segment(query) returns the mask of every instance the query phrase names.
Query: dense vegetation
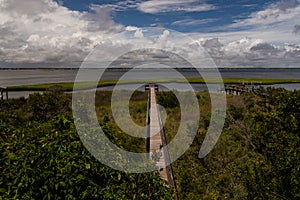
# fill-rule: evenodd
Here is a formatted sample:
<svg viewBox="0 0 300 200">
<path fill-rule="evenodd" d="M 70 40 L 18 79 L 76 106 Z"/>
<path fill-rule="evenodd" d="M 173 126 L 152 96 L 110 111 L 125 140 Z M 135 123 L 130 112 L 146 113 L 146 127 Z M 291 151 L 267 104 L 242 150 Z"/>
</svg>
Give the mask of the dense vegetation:
<svg viewBox="0 0 300 200">
<path fill-rule="evenodd" d="M 286 91 L 282 89 L 261 89 L 255 94 L 249 93 L 239 96 L 228 96 L 228 106 L 227 117 L 224 129 L 220 138 L 213 151 L 205 159 L 199 159 L 198 154 L 207 129 L 209 124 L 210 112 L 209 103 L 210 101 L 208 93 L 200 93 L 198 95 L 202 117 L 198 134 L 189 150 L 178 160 L 173 165 L 178 192 L 180 199 L 295 199 L 300 199 L 300 193 L 300 91 Z M 173 124 L 181 118 L 177 110 L 172 103 L 160 102 L 165 105 L 171 105 L 171 108 L 166 108 L 172 123 L 166 123 L 167 136 L 170 140 L 172 133 L 176 133 L 176 126 Z M 167 94 L 162 94 L 157 98 L 165 101 L 169 99 L 164 96 Z"/>
<path fill-rule="evenodd" d="M 92 157 L 82 144 L 76 132 L 73 121 L 70 107 L 71 97 L 60 92 L 47 92 L 41 95 L 37 94 L 32 95 L 27 99 L 3 101 L 0 104 L 0 199 L 173 199 L 171 190 L 162 184 L 163 182 L 156 173 L 138 174 L 133 174 L 117 171 L 105 166 Z M 139 151 L 141 148 L 134 138 L 124 136 L 111 121 L 110 117 L 105 116 L 99 120 L 105 132 L 113 142 L 120 146 L 127 146 L 133 151 Z M 98 96 L 100 98 L 110 98 L 109 92 Z M 105 107 L 105 102 L 101 105 Z"/>
<path fill-rule="evenodd" d="M 209 125 L 210 115 L 210 98 L 208 92 L 201 92 L 196 95 L 199 101 L 201 117 L 198 133 L 192 145 L 184 155 L 172 165 L 178 192 L 179 199 L 300 199 L 300 193 L 300 91 L 286 91 L 282 89 L 269 89 L 260 89 L 256 94 L 248 93 L 238 96 L 228 96 L 228 108 L 225 126 L 219 141 L 211 153 L 203 159 L 198 158 L 199 151 Z M 173 199 L 171 189 L 165 186 L 156 173 L 138 174 L 133 174 L 116 171 L 100 163 L 84 148 L 75 130 L 70 106 L 71 102 L 71 97 L 58 91 L 32 95 L 27 99 L 12 100 L 0 102 L 0 199 Z M 110 102 L 111 92 L 102 92 L 97 94 L 96 109 L 100 124 L 105 132 L 113 142 L 122 148 L 135 152 L 144 152 L 144 140 L 125 135 L 115 124 L 110 109 Z M 178 102 L 172 92 L 163 92 L 158 94 L 158 100 L 165 108 L 168 114 L 165 130 L 169 142 L 174 136 L 180 120 L 180 110 Z M 133 120 L 140 125 L 145 125 L 145 114 L 147 103 L 147 93 L 137 92 L 131 97 L 130 112 Z"/>
</svg>

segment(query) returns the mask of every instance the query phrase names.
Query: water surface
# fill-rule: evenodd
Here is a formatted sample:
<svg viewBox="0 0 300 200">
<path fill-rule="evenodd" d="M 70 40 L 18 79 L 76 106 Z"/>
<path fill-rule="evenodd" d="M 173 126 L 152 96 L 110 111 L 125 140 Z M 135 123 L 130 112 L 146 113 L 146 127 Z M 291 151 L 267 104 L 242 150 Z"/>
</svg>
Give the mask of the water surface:
<svg viewBox="0 0 300 200">
<path fill-rule="evenodd" d="M 33 70 L 0 70 L 0 86 L 12 86 L 23 85 L 38 84 L 47 83 L 70 82 L 74 82 L 78 70 L 73 69 L 65 70 L 57 69 L 53 70 L 45 69 L 35 69 Z M 264 78 L 287 79 L 300 79 L 300 69 L 251 69 L 220 69 L 220 73 L 223 78 Z M 176 74 L 171 72 L 167 69 L 142 69 L 140 70 L 136 70 L 127 77 L 127 79 L 145 79 L 150 77 L 154 77 L 159 79 L 172 78 L 176 78 Z M 105 73 L 101 78 L 101 80 L 118 80 L 123 74 L 127 72 L 126 70 L 115 69 L 107 71 Z M 192 69 L 183 69 L 178 71 L 185 77 L 188 78 L 198 78 L 202 76 L 196 71 Z M 84 74 L 83 79 L 87 78 L 95 76 L 95 70 L 87 70 L 82 74 Z M 199 70 L 208 77 L 215 77 L 215 74 L 211 70 L 207 69 Z"/>
<path fill-rule="evenodd" d="M 25 85 L 49 83 L 70 82 L 74 82 L 78 71 L 79 70 L 73 69 L 64 70 L 66 69 L 41 69 L 19 70 L 13 70 L 0 70 L 0 86 L 12 86 Z M 286 79 L 300 79 L 300 69 L 282 69 L 261 69 L 263 68 L 255 69 L 251 69 L 220 69 L 220 73 L 223 78 L 263 78 Z M 125 80 L 136 79 L 144 79 L 155 78 L 159 79 L 176 78 L 179 76 L 168 69 L 145 69 L 135 70 L 130 73 L 125 73 L 129 70 L 121 69 L 112 69 L 105 72 L 101 79 L 102 80 L 119 80 L 122 75 Z M 203 69 L 199 72 L 193 69 L 182 69 L 178 70 L 185 78 L 197 78 L 201 77 L 201 73 L 207 77 L 216 77 L 213 71 L 209 69 Z M 162 90 L 190 90 L 185 84 L 179 83 L 164 83 L 165 87 L 159 88 Z M 286 84 L 278 84 L 263 86 L 266 87 L 284 88 L 288 90 L 300 89 L 300 83 L 290 83 Z M 34 92 L 25 92 L 9 92 L 9 98 L 14 98 L 25 97 Z M 85 70 L 81 81 L 89 80 L 90 76 L 96 79 L 95 75 L 96 69 L 92 70 Z M 204 84 L 192 84 L 193 89 L 196 91 L 200 91 L 207 90 L 207 86 Z M 119 87 L 122 89 L 134 89 L 139 85 L 131 84 L 127 84 Z M 217 91 L 220 86 L 219 84 L 209 84 L 210 90 L 213 91 Z M 114 86 L 109 86 L 107 87 L 100 88 L 97 90 L 112 90 Z M 142 86 L 139 90 L 143 90 Z"/>
</svg>

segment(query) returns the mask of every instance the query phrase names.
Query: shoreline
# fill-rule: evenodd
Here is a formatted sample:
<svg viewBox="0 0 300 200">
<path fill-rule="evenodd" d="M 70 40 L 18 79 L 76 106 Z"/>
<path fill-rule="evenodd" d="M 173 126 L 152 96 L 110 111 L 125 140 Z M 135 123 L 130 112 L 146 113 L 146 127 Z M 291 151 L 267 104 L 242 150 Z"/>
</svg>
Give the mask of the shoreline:
<svg viewBox="0 0 300 200">
<path fill-rule="evenodd" d="M 173 68 L 171 69 L 186 70 L 215 70 L 217 69 L 222 71 L 233 70 L 263 70 L 261 71 L 270 70 L 300 70 L 300 67 L 230 67 L 210 68 L 198 68 L 200 69 L 185 67 L 181 67 L 183 68 Z M 71 68 L 28 68 L 13 68 L 5 67 L 1 68 L 0 66 L 0 71 L 3 70 L 16 70 L 14 71 L 23 70 L 50 70 L 48 71 L 57 70 L 77 70 L 81 69 L 90 70 L 95 70 L 104 69 L 110 71 L 119 70 L 123 71 L 124 70 L 130 70 L 133 68 L 118 68 L 120 67 L 112 68 L 81 68 L 77 67 Z M 133 69 L 152 69 L 150 70 L 157 69 L 162 69 L 160 68 L 141 68 L 138 67 Z"/>
</svg>

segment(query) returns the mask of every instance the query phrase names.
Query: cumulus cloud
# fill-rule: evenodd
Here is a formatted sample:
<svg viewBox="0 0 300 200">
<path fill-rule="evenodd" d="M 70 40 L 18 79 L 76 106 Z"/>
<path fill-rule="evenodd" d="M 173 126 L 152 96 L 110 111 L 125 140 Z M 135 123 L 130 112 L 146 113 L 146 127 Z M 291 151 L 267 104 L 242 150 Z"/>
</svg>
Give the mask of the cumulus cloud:
<svg viewBox="0 0 300 200">
<path fill-rule="evenodd" d="M 159 36 L 159 40 L 161 41 L 165 41 L 168 37 L 170 35 L 170 31 L 166 30 L 164 30 L 162 34 L 162 35 Z"/>
<path fill-rule="evenodd" d="M 174 58 L 166 52 L 172 52 L 181 56 L 186 59 L 198 62 L 203 63 L 201 59 L 206 58 L 199 48 L 199 44 L 204 48 L 210 57 L 214 60 L 218 67 L 222 68 L 231 67 L 299 67 L 300 53 L 300 45 L 292 44 L 275 45 L 267 42 L 262 39 L 246 37 L 238 39 L 226 42 L 220 41 L 218 37 L 212 38 L 201 38 L 200 35 L 194 35 L 192 40 L 188 39 L 187 35 L 174 35 L 174 32 L 162 29 L 157 29 L 154 33 L 160 32 L 160 34 L 155 37 L 136 37 L 137 32 L 147 32 L 147 36 L 152 33 L 149 30 L 135 29 L 131 27 L 130 36 L 126 38 L 118 38 L 118 40 L 114 40 L 114 44 L 108 44 L 108 46 L 103 47 L 109 55 L 112 52 L 116 53 L 116 45 L 120 49 L 125 48 L 131 45 L 135 49 L 142 49 L 146 46 L 159 50 L 160 49 L 164 50 L 164 54 L 159 54 L 156 52 L 149 52 L 143 49 L 143 55 L 138 52 L 128 54 L 116 63 L 118 67 L 126 67 L 132 64 L 136 64 L 140 61 L 159 62 L 169 63 L 174 67 Z M 178 59 L 176 67 L 190 67 Z M 213 66 L 202 65 L 202 67 L 211 67 Z M 112 48 L 111 51 L 107 49 Z"/>
<path fill-rule="evenodd" d="M 124 30 L 131 32 L 134 40 L 130 41 L 125 36 L 118 38 L 107 46 L 106 50 L 108 55 L 117 47 L 121 48 L 127 45 L 135 45 L 138 49 L 145 46 L 146 31 L 139 27 L 131 26 L 124 27 L 114 22 L 111 14 L 115 7 L 91 4 L 90 8 L 91 12 L 85 12 L 73 11 L 51 0 L 28 0 L 24 1 L 14 0 L 0 0 L 0 67 L 8 66 L 12 63 L 16 63 L 22 66 L 30 66 L 41 63 L 49 63 L 55 66 L 60 64 L 64 65 L 75 62 L 78 66 L 88 53 L 100 42 L 114 34 Z M 188 34 L 203 46 L 220 67 L 267 66 L 299 66 L 300 54 L 299 38 L 296 37 L 300 29 L 297 21 L 300 17 L 300 8 L 297 1 L 284 1 L 278 4 L 273 4 L 264 10 L 253 13 L 247 19 L 236 22 L 234 26 L 241 27 L 250 25 L 256 27 L 245 31 L 231 31 L 215 33 L 194 33 Z M 180 11 L 188 12 L 192 9 L 202 10 L 196 6 L 192 8 L 190 5 L 207 6 L 195 0 L 180 1 L 176 0 L 152 0 L 144 2 L 128 0 L 119 3 L 131 8 L 136 8 L 149 13 Z M 192 48 L 183 38 L 173 38 L 169 31 L 163 31 L 158 38 L 161 45 L 156 48 L 167 48 L 171 50 L 174 43 L 179 44 L 186 49 L 183 54 L 189 56 L 193 53 Z M 173 25 L 191 26 L 210 22 L 215 19 L 194 20 L 190 19 L 185 19 L 173 23 Z M 163 55 L 154 55 L 152 59 L 165 59 Z M 140 55 L 128 56 L 127 60 L 136 58 Z M 280 23 L 280 26 L 266 26 L 276 23 Z M 266 25 L 263 30 L 257 27 L 262 25 Z M 214 9 L 209 4 L 207 9 Z M 146 40 L 149 44 L 154 41 Z"/>
<path fill-rule="evenodd" d="M 139 29 L 138 27 L 132 26 L 128 26 L 124 29 L 127 31 L 135 31 Z"/>
<path fill-rule="evenodd" d="M 143 32 L 141 29 L 137 29 L 134 35 L 136 38 L 143 38 L 144 37 Z"/>
<path fill-rule="evenodd" d="M 267 43 L 260 39 L 245 38 L 227 43 L 223 44 L 220 42 L 218 38 L 209 39 L 205 39 L 201 38 L 199 40 L 202 45 L 214 60 L 219 67 L 297 67 L 300 59 L 300 46 L 293 44 L 286 44 L 282 46 L 277 46 Z"/>
<path fill-rule="evenodd" d="M 205 40 L 201 39 L 200 42 L 201 40 L 200 45 L 201 43 L 204 48 L 205 48 L 207 52 L 215 58 L 222 57 L 223 55 L 223 50 L 222 50 L 224 45 L 220 42 L 218 38 L 213 38 L 211 39 Z"/>
<path fill-rule="evenodd" d="M 213 37 L 218 38 L 223 42 L 227 43 L 240 40 L 242 37 L 257 38 L 262 40 L 267 43 L 281 45 L 281 46 L 286 43 L 295 44 L 299 44 L 300 41 L 296 34 L 297 34 L 299 30 L 300 6 L 300 0 L 283 0 L 276 3 L 271 4 L 259 11 L 252 12 L 247 18 L 241 20 L 237 20 L 232 24 L 219 27 L 218 32 L 212 33 L 195 33 L 195 37 L 200 37 L 208 39 Z"/>
<path fill-rule="evenodd" d="M 139 38 L 143 38 L 144 36 L 143 31 L 144 33 L 144 30 L 140 28 L 133 26 L 128 26 L 124 29 L 127 31 L 135 31 L 134 36 L 134 37 Z"/>
<path fill-rule="evenodd" d="M 93 47 L 105 37 L 111 33 L 120 31 L 123 27 L 115 23 L 110 17 L 111 11 L 109 8 L 101 8 L 94 5 L 91 6 L 92 13 L 73 11 L 66 8 L 51 0 L 28 0 L 24 1 L 14 0 L 0 0 L 0 9 L 0 61 L 3 63 L 65 63 L 81 61 Z"/>
<path fill-rule="evenodd" d="M 228 55 L 237 56 L 242 55 L 250 51 L 250 49 L 259 44 L 263 42 L 263 41 L 259 39 L 244 38 L 233 42 L 228 43 L 224 48 L 224 52 Z"/>
</svg>

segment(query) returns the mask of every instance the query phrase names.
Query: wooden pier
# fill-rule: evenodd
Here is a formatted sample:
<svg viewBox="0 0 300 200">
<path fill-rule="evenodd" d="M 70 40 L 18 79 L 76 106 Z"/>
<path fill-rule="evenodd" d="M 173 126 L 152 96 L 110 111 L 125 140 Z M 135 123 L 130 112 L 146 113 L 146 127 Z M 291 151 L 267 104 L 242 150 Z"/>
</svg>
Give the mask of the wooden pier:
<svg viewBox="0 0 300 200">
<path fill-rule="evenodd" d="M 223 92 L 227 94 L 236 95 L 241 95 L 242 93 L 251 92 L 255 92 L 257 88 L 257 86 L 261 84 L 260 82 L 249 82 L 251 83 L 245 82 L 240 82 L 237 84 L 225 84 L 224 87 L 220 87 L 218 91 L 219 93 Z"/>
</svg>

